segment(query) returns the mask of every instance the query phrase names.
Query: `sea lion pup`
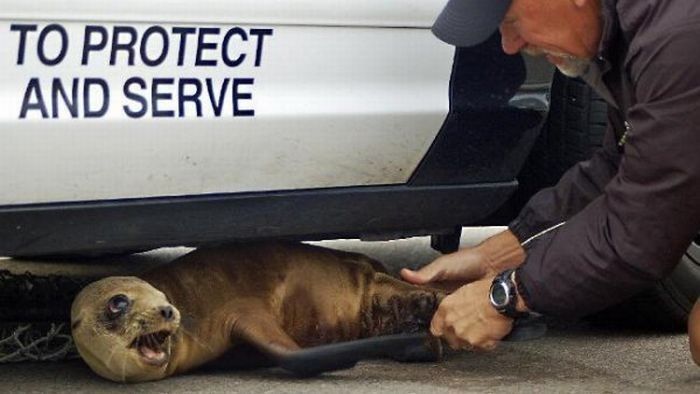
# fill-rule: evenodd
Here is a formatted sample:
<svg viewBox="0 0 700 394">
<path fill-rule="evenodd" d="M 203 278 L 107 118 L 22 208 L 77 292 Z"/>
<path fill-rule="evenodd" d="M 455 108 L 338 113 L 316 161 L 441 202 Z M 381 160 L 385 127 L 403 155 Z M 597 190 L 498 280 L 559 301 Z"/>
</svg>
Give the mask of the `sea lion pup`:
<svg viewBox="0 0 700 394">
<path fill-rule="evenodd" d="M 171 263 L 138 277 L 109 277 L 86 286 L 74 300 L 71 311 L 72 332 L 79 354 L 98 375 L 114 381 L 131 382 L 155 380 L 186 372 L 224 356 L 228 359 L 246 357 L 242 349 L 252 347 L 273 361 L 305 347 L 401 332 L 412 332 L 427 328 L 443 294 L 438 290 L 418 287 L 393 278 L 382 271 L 381 264 L 362 255 L 298 243 L 257 243 L 195 250 Z M 440 352 L 438 340 L 434 341 L 436 352 Z"/>
</svg>

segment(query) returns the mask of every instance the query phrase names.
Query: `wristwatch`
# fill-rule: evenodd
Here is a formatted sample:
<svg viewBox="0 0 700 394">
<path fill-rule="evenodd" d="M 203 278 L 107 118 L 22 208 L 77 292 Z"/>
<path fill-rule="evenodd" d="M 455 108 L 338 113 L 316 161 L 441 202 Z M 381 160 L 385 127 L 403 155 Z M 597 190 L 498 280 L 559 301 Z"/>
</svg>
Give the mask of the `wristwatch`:
<svg viewBox="0 0 700 394">
<path fill-rule="evenodd" d="M 514 269 L 509 269 L 497 275 L 492 282 L 489 293 L 490 304 L 500 313 L 513 319 L 521 318 L 529 315 L 525 312 L 520 312 L 516 310 L 517 296 L 516 286 L 513 280 Z"/>
</svg>

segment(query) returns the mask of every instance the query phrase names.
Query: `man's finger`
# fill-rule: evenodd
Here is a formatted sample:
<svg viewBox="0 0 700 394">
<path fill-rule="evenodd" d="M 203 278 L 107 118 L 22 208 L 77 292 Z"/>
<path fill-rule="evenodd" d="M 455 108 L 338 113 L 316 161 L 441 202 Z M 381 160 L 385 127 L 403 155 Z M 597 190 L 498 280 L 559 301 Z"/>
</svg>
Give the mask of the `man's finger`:
<svg viewBox="0 0 700 394">
<path fill-rule="evenodd" d="M 485 343 L 476 344 L 473 349 L 479 351 L 486 352 L 494 350 L 498 345 L 499 341 L 495 341 L 491 340 L 492 341 L 483 342 Z"/>
<path fill-rule="evenodd" d="M 455 337 L 450 335 L 447 335 L 442 338 L 447 342 L 447 343 L 449 347 L 453 350 L 460 350 L 464 347 L 460 340 Z"/>
<path fill-rule="evenodd" d="M 417 284 L 424 284 L 428 283 L 432 281 L 441 273 L 442 269 L 442 265 L 439 261 L 435 261 L 432 263 L 427 265 L 416 271 L 411 270 L 404 267 L 400 272 L 401 277 L 406 281 L 410 283 Z"/>
<path fill-rule="evenodd" d="M 453 330 L 446 328 L 444 334 L 442 338 L 448 345 L 451 349 L 456 350 L 472 350 L 473 348 L 470 343 L 464 340 L 455 334 Z"/>
<path fill-rule="evenodd" d="M 438 281 L 427 284 L 432 288 L 442 290 L 448 293 L 452 293 L 466 284 L 464 281 L 449 280 L 447 281 Z"/>
<path fill-rule="evenodd" d="M 444 331 L 444 319 L 439 309 L 437 313 L 436 313 L 431 321 L 430 330 L 431 334 L 436 337 L 440 337 L 443 335 Z"/>
<path fill-rule="evenodd" d="M 448 330 L 444 330 L 441 334 L 441 338 L 450 348 L 454 350 L 458 350 L 460 347 L 459 341 L 457 340 L 456 336 L 447 331 L 450 331 Z"/>
</svg>

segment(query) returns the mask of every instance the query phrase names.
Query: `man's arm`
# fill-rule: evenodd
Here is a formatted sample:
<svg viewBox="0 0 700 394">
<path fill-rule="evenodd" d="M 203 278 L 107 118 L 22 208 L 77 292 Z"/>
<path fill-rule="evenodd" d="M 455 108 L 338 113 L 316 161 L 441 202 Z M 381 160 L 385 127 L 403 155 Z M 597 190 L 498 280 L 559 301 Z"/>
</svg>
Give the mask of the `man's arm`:
<svg viewBox="0 0 700 394">
<path fill-rule="evenodd" d="M 619 156 L 613 130 L 609 125 L 602 148 L 597 151 L 590 160 L 578 164 L 568 171 L 555 187 L 543 190 L 534 196 L 507 230 L 491 237 L 475 247 L 461 249 L 456 252 L 444 255 L 417 271 L 412 271 L 404 268 L 401 272 L 402 279 L 415 284 L 428 284 L 450 290 L 454 290 L 467 283 L 492 277 L 506 269 L 518 267 L 525 259 L 525 251 L 521 245 L 524 240 L 537 233 L 568 218 L 579 211 L 595 198 L 601 194 L 604 187 L 615 174 L 619 160 Z"/>
<path fill-rule="evenodd" d="M 602 148 L 598 149 L 589 160 L 578 163 L 566 172 L 555 186 L 542 190 L 533 196 L 521 211 L 517 218 L 509 224 L 509 228 L 521 242 L 542 231 L 566 220 L 579 212 L 603 192 L 604 188 L 616 173 L 619 165 L 620 157 L 614 131 L 609 121 L 605 135 Z"/>
<path fill-rule="evenodd" d="M 635 70 L 638 103 L 630 109 L 628 118 L 631 128 L 618 172 L 605 188 L 604 192 L 561 227 L 539 238 L 528 247 L 525 263 L 516 270 L 515 280 L 520 298 L 517 308 L 557 316 L 581 316 L 609 306 L 660 279 L 674 267 L 685 249 L 700 227 L 700 205 L 697 201 L 700 190 L 700 112 L 696 109 L 700 100 L 700 51 L 688 51 L 700 30 L 683 37 L 665 37 L 663 44 L 652 50 L 652 54 L 670 62 L 657 61 L 653 70 Z M 431 333 L 444 338 L 452 348 L 492 349 L 510 328 L 512 320 L 499 314 L 488 302 L 486 296 L 490 278 L 484 278 L 464 286 L 444 299 L 431 322 Z"/>
</svg>

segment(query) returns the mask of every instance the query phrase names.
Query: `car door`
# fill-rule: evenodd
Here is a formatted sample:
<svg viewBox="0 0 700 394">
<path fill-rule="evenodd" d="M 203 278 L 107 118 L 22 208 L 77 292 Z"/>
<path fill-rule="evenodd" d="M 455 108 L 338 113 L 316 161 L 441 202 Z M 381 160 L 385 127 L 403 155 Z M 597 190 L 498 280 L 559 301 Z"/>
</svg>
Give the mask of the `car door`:
<svg viewBox="0 0 700 394">
<path fill-rule="evenodd" d="M 274 1 L 266 0 L 177 2 L 164 0 L 107 2 L 38 0 L 33 2 L 3 0 L 0 12 L 0 100 L 0 183 L 0 205 L 87 201 L 405 183 L 430 146 L 448 110 L 447 94 L 453 49 L 433 38 L 427 29 L 445 1 L 407 0 L 375 1 Z"/>
<path fill-rule="evenodd" d="M 313 239 L 348 237 L 382 239 L 421 234 L 451 234 L 460 226 L 481 220 L 503 204 L 517 186 L 515 178 L 533 142 L 547 106 L 544 91 L 529 89 L 526 66 L 521 57 L 503 55 L 497 33 L 484 44 L 473 48 L 454 48 L 433 37 L 429 29 L 445 0 L 343 1 L 339 0 L 141 1 L 98 2 L 90 0 L 0 0 L 0 225 L 0 254 L 15 256 L 132 251 L 171 245 L 195 245 L 266 238 Z"/>
</svg>

